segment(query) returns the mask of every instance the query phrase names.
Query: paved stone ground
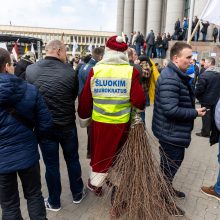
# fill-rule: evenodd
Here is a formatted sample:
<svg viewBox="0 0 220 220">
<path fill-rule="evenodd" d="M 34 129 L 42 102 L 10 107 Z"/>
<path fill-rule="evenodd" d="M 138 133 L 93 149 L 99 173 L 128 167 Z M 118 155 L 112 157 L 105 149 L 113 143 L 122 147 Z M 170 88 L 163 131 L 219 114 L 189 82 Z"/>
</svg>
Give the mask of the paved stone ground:
<svg viewBox="0 0 220 220">
<path fill-rule="evenodd" d="M 195 136 L 195 132 L 199 131 L 201 127 L 201 118 L 196 119 L 194 129 L 192 133 L 192 141 L 190 146 L 186 152 L 185 159 L 175 178 L 174 185 L 177 189 L 184 191 L 186 194 L 186 199 L 177 202 L 186 212 L 186 218 L 182 218 L 180 219 L 195 220 L 220 220 L 220 205 L 216 199 L 209 198 L 200 192 L 200 187 L 203 185 L 210 185 L 215 183 L 217 176 L 218 169 L 217 156 L 218 148 L 217 144 L 212 147 L 209 146 L 208 139 Z M 110 200 L 108 197 L 100 198 L 96 198 L 92 193 L 88 192 L 88 196 L 84 199 L 82 203 L 78 205 L 73 204 L 69 186 L 68 178 L 65 164 L 61 151 L 60 154 L 60 162 L 62 182 L 62 194 L 61 198 L 62 202 L 62 208 L 58 213 L 48 212 L 48 219 L 51 220 L 105 220 L 109 219 L 109 214 Z M 87 141 L 86 134 L 86 130 L 79 127 L 77 119 L 77 123 L 80 149 L 79 148 L 80 159 L 82 167 L 83 180 L 86 182 L 88 177 L 89 169 L 89 161 L 86 157 L 86 145 Z M 26 205 L 20 185 L 21 206 L 22 214 L 25 220 L 29 220 Z M 148 129 L 151 133 L 152 107 L 146 109 L 146 121 Z M 47 190 L 44 175 L 44 166 L 41 160 L 42 180 L 42 185 L 43 195 L 47 198 Z M 158 159 L 158 147 L 155 145 L 156 155 Z"/>
</svg>

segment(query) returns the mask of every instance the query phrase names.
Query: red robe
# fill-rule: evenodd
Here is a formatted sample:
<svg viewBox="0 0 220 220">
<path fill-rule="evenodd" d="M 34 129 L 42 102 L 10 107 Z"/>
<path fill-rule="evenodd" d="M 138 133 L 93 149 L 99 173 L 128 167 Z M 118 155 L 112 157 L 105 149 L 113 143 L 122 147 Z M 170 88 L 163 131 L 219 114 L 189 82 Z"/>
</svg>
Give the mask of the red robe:
<svg viewBox="0 0 220 220">
<path fill-rule="evenodd" d="M 117 152 L 126 140 L 127 135 L 129 128 L 129 123 L 117 124 L 112 124 L 97 122 L 92 120 L 90 126 L 90 138 L 91 160 L 90 164 L 93 172 L 102 173 L 106 173 L 111 165 L 117 153 Z M 90 84 L 91 77 L 93 76 L 93 69 L 91 69 L 85 85 L 79 99 L 78 114 L 81 119 L 85 119 L 91 117 L 92 113 L 93 105 L 93 101 Z M 132 81 L 130 95 L 130 100 L 132 105 L 139 109 L 143 110 L 145 106 L 145 96 L 142 88 L 139 82 L 139 72 L 135 69 L 133 69 Z"/>
</svg>

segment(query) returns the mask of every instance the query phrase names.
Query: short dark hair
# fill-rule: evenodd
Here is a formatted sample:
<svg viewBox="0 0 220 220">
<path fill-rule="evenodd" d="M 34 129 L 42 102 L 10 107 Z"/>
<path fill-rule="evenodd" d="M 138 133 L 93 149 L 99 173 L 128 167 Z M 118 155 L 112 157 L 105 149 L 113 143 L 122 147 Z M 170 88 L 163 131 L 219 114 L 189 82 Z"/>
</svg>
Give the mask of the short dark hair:
<svg viewBox="0 0 220 220">
<path fill-rule="evenodd" d="M 151 68 L 152 66 L 152 64 L 149 57 L 145 55 L 141 55 L 137 58 L 141 61 L 140 62 L 146 61 L 150 66 Z"/>
<path fill-rule="evenodd" d="M 170 51 L 170 59 L 172 60 L 175 55 L 179 55 L 183 49 L 188 48 L 188 49 L 192 49 L 192 48 L 189 44 L 182 42 L 176 42 L 172 47 Z"/>
<path fill-rule="evenodd" d="M 86 55 L 84 58 L 84 62 L 87 63 L 89 62 L 92 57 L 92 55 L 90 54 Z"/>
<path fill-rule="evenodd" d="M 6 63 L 11 64 L 11 62 L 10 53 L 6 50 L 2 48 L 0 48 L 0 71 L 1 73 L 4 71 L 5 65 L 8 64 Z"/>
<path fill-rule="evenodd" d="M 92 52 L 92 57 L 97 60 L 98 60 L 100 56 L 103 56 L 104 52 L 104 48 L 102 47 L 96 47 L 98 48 L 94 48 Z"/>
<path fill-rule="evenodd" d="M 209 57 L 204 60 L 208 60 L 208 63 L 209 61 L 212 66 L 216 65 L 215 64 L 215 58 L 211 57 Z"/>
</svg>

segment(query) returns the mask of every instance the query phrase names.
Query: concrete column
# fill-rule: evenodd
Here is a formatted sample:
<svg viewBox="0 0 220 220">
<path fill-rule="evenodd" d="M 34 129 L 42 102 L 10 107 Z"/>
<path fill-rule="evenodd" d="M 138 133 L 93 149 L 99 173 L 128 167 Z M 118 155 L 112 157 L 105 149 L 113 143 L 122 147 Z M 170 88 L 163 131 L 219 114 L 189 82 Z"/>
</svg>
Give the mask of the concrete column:
<svg viewBox="0 0 220 220">
<path fill-rule="evenodd" d="M 147 14 L 146 12 L 147 0 L 135 0 L 134 5 L 134 28 L 133 28 L 135 32 L 139 31 L 143 34 L 145 34 L 146 30 L 146 14 Z"/>
<path fill-rule="evenodd" d="M 125 1 L 124 12 L 124 33 L 128 35 L 129 37 L 130 35 L 130 34 L 133 30 L 134 13 L 134 0 L 127 0 Z"/>
<path fill-rule="evenodd" d="M 182 22 L 183 18 L 184 10 L 184 6 L 185 0 L 167 0 L 167 6 L 166 21 L 165 32 L 168 33 L 168 32 L 172 35 L 174 32 L 174 27 L 175 23 L 178 18 L 180 19 L 180 22 Z M 182 23 L 181 24 L 182 26 Z"/>
<path fill-rule="evenodd" d="M 156 36 L 158 32 L 161 32 L 161 25 L 162 5 L 162 1 L 160 0 L 149 0 L 148 3 L 147 18 L 147 22 L 146 35 L 152 30 L 154 31 L 155 35 Z"/>
<path fill-rule="evenodd" d="M 117 26 L 116 31 L 117 35 L 121 35 L 122 31 L 123 31 L 124 17 L 124 1 L 126 0 L 118 0 L 117 11 Z"/>
</svg>

